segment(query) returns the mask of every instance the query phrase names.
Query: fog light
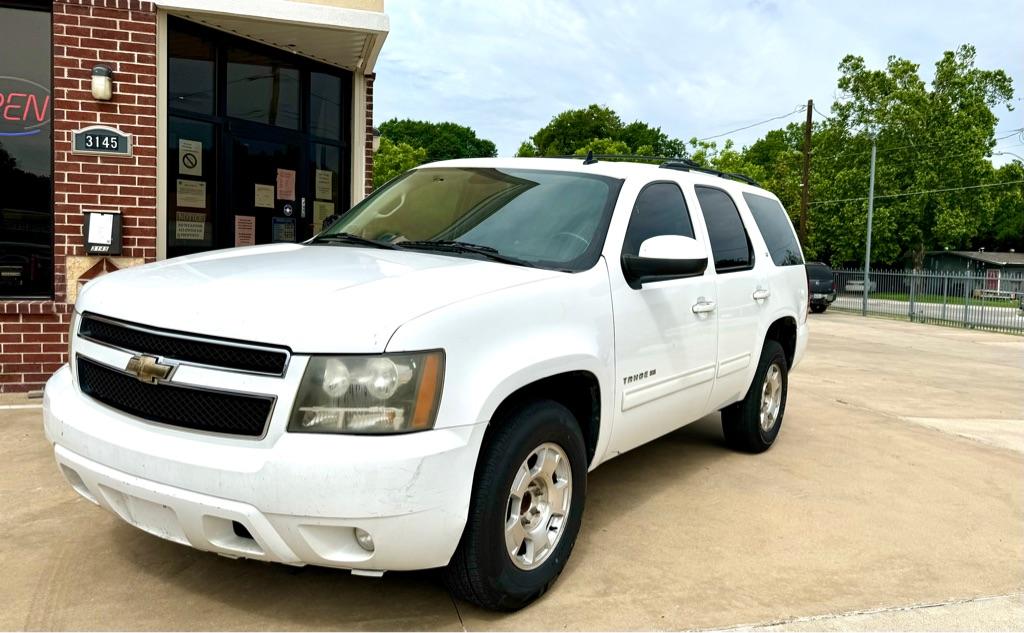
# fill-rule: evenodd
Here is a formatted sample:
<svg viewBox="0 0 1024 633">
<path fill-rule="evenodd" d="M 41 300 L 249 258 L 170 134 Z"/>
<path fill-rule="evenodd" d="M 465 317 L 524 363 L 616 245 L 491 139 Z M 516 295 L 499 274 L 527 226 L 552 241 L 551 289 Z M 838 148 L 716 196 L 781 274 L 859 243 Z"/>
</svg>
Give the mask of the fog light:
<svg viewBox="0 0 1024 633">
<path fill-rule="evenodd" d="M 354 532 L 358 544 L 365 550 L 369 552 L 373 552 L 375 548 L 373 540 L 370 534 L 366 531 L 360 528 L 355 528 Z"/>
</svg>

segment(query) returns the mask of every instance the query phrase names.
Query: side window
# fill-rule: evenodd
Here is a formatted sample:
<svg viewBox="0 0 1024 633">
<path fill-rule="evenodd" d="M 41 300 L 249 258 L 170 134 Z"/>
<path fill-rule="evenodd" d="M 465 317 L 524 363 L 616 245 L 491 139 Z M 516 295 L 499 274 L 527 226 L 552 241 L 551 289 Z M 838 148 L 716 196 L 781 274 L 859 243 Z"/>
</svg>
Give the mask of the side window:
<svg viewBox="0 0 1024 633">
<path fill-rule="evenodd" d="M 773 199 L 750 193 L 743 194 L 775 264 L 779 266 L 799 265 L 804 263 L 798 242 L 788 217 L 781 204 Z"/>
<path fill-rule="evenodd" d="M 737 207 L 730 196 L 720 189 L 699 186 L 695 188 L 708 231 L 716 270 L 718 273 L 749 269 L 753 263 L 752 248 Z"/>
<path fill-rule="evenodd" d="M 687 207 L 680 188 L 674 183 L 661 182 L 648 185 L 638 195 L 631 216 L 624 241 L 622 254 L 638 255 L 640 246 L 648 238 L 661 235 L 679 235 L 694 238 L 694 231 Z"/>
</svg>

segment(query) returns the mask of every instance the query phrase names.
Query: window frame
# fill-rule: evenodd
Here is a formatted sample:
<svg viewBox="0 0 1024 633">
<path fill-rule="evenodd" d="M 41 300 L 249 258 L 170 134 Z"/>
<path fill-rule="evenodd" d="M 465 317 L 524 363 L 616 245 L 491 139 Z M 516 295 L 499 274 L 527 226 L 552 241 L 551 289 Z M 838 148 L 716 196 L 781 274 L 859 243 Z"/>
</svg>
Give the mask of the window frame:
<svg viewBox="0 0 1024 633">
<path fill-rule="evenodd" d="M 769 258 L 776 267 L 800 266 L 807 263 L 806 258 L 803 253 L 799 237 L 785 208 L 779 199 L 752 192 L 745 192 L 741 194 L 768 252 Z M 749 198 L 759 198 L 778 205 L 778 210 L 784 220 L 793 244 L 795 244 L 800 260 L 799 262 L 783 263 L 777 263 L 775 250 L 769 242 L 765 229 L 761 225 L 758 214 Z M 771 221 L 768 217 L 765 221 Z"/>
<path fill-rule="evenodd" d="M 710 250 L 711 262 L 715 269 L 716 274 L 726 274 L 754 270 L 757 261 L 756 254 L 750 237 L 750 233 L 736 200 L 726 189 L 712 185 L 700 184 L 694 184 L 694 192 L 697 202 L 700 207 L 708 238 L 708 246 Z M 723 193 L 731 203 L 736 212 L 746 240 L 750 262 L 745 266 L 736 266 L 720 269 L 717 264 L 711 233 L 710 223 L 708 221 L 706 213 L 700 198 L 700 189 L 716 191 Z"/>
<path fill-rule="evenodd" d="M 173 118 L 209 123 L 214 127 L 214 189 L 211 203 L 216 210 L 225 209 L 232 187 L 229 170 L 222 169 L 231 139 L 240 136 L 253 136 L 261 138 L 281 138 L 299 145 L 304 169 L 314 163 L 314 150 L 317 145 L 336 146 L 341 157 L 337 185 L 336 211 L 347 207 L 357 183 L 353 180 L 351 155 L 354 127 L 357 123 L 353 99 L 355 99 L 354 72 L 312 59 L 294 55 L 285 50 L 250 40 L 170 15 L 166 29 L 190 34 L 208 40 L 213 50 L 213 113 L 208 114 L 175 108 L 170 99 L 170 85 L 164 102 L 168 122 Z M 298 128 L 294 129 L 234 117 L 227 115 L 227 69 L 230 49 L 241 49 L 285 61 L 298 69 L 300 86 Z M 340 134 L 338 138 L 322 137 L 312 131 L 312 76 L 314 72 L 340 78 L 339 115 Z M 219 217 L 213 219 L 214 246 L 171 255 L 168 244 L 167 257 L 225 248 L 225 242 L 217 240 L 227 235 Z M 304 181 L 296 187 L 313 188 L 313 183 Z M 170 231 L 170 212 L 164 221 Z M 172 172 L 168 171 L 168 182 L 173 186 Z M 164 134 L 169 142 L 170 132 L 169 125 Z M 168 157 L 168 164 L 174 165 L 174 157 Z M 319 227 L 314 227 L 312 235 L 316 235 Z M 173 53 L 168 49 L 168 63 Z M 311 192 L 310 204 L 316 202 Z"/>
<path fill-rule="evenodd" d="M 47 62 L 51 72 L 47 80 L 50 98 L 49 145 L 50 184 L 50 193 L 48 202 L 50 214 L 49 241 L 50 265 L 49 284 L 40 294 L 22 294 L 0 295 L 0 303 L 12 301 L 57 301 L 56 288 L 57 265 L 56 240 L 55 180 L 54 123 L 53 110 L 55 102 L 53 80 L 53 10 L 52 3 L 41 0 L 11 0 L 2 4 L 4 8 L 46 13 L 49 17 L 48 45 L 46 49 Z"/>
<path fill-rule="evenodd" d="M 627 254 L 639 256 L 639 253 L 626 253 L 625 248 L 630 229 L 633 224 L 634 215 L 641 197 L 649 188 L 658 185 L 670 185 L 675 187 L 679 192 L 683 205 L 683 209 L 690 226 L 691 236 L 683 236 L 697 239 L 696 226 L 693 221 L 693 217 L 686 199 L 685 193 L 679 183 L 675 181 L 662 179 L 648 182 L 643 186 L 637 194 L 630 209 L 629 217 L 623 237 L 620 249 L 620 262 L 622 256 Z"/>
</svg>

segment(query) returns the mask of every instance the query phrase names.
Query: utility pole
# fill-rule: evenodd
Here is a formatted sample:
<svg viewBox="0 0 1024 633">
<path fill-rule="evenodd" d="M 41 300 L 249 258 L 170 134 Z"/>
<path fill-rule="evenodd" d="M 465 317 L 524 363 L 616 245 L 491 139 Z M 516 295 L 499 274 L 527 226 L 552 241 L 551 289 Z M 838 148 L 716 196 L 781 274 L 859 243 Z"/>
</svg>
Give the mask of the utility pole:
<svg viewBox="0 0 1024 633">
<path fill-rule="evenodd" d="M 809 178 L 811 155 L 811 151 L 813 99 L 809 99 L 807 103 L 806 112 L 806 121 L 804 133 L 802 185 L 799 233 L 800 244 L 806 248 L 807 240 L 807 233 L 809 198 Z"/>
<path fill-rule="evenodd" d="M 872 228 L 875 174 L 876 156 L 876 137 L 872 134 L 872 147 L 870 167 L 868 207 L 866 250 L 864 268 L 864 281 L 862 311 L 863 316 L 867 315 L 869 287 L 869 275 L 871 251 Z"/>
</svg>

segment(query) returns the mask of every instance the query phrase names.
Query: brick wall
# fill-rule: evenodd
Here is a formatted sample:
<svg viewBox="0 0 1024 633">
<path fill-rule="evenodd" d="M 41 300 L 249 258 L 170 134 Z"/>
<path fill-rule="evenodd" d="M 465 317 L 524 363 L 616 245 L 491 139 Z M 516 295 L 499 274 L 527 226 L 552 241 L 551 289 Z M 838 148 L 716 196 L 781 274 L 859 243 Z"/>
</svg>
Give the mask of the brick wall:
<svg viewBox="0 0 1024 633">
<path fill-rule="evenodd" d="M 373 190 L 373 154 L 373 86 L 375 78 L 375 74 L 369 74 L 365 76 L 366 88 L 365 87 L 366 100 L 365 128 L 366 132 L 365 151 L 364 157 L 365 165 L 364 194 L 369 195 Z"/>
<path fill-rule="evenodd" d="M 83 209 L 119 209 L 122 213 L 124 256 L 154 260 L 156 255 L 156 17 L 153 3 L 136 0 L 55 0 L 53 4 L 53 61 L 52 100 L 54 216 L 54 300 L 45 301 L 0 301 L 0 392 L 24 391 L 41 387 L 50 374 L 66 361 L 67 335 L 71 306 L 67 304 L 68 258 L 85 256 L 82 240 Z M 127 158 L 72 155 L 71 150 L 72 131 L 93 124 L 115 126 L 133 135 L 133 156 Z M 114 98 L 108 102 L 95 101 L 90 94 L 91 69 L 97 62 L 110 66 L 114 74 Z"/>
</svg>

